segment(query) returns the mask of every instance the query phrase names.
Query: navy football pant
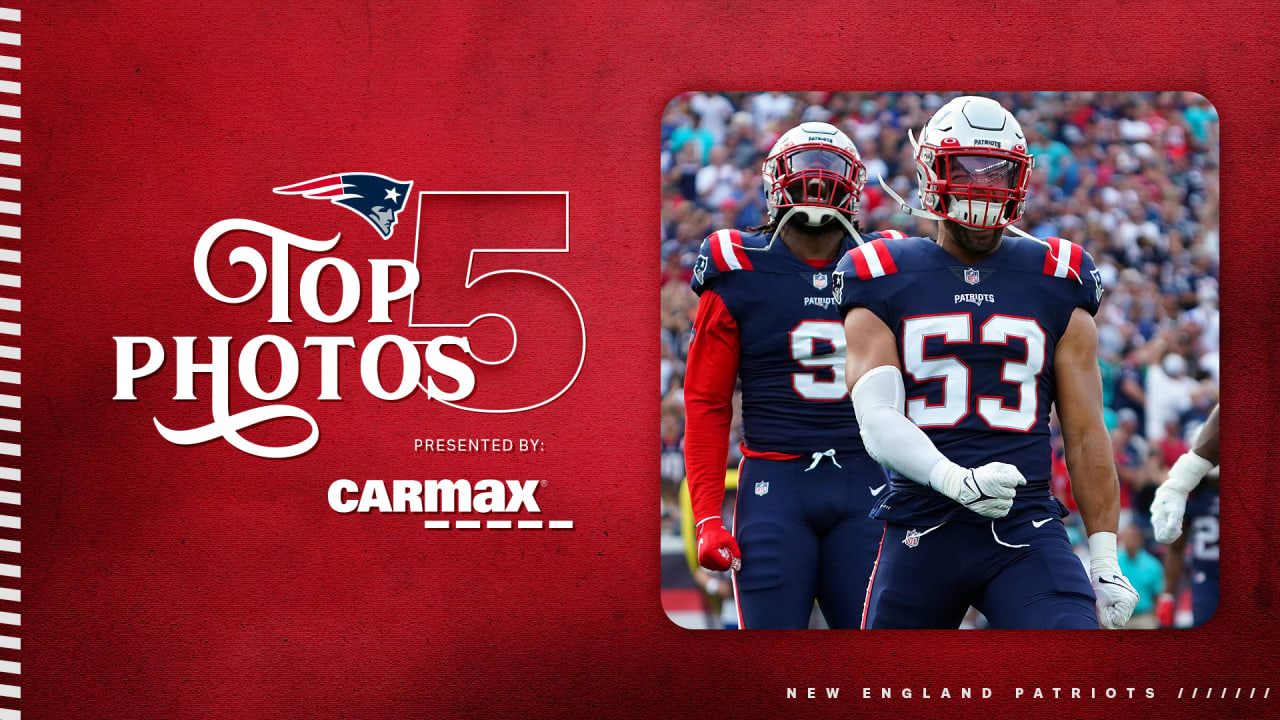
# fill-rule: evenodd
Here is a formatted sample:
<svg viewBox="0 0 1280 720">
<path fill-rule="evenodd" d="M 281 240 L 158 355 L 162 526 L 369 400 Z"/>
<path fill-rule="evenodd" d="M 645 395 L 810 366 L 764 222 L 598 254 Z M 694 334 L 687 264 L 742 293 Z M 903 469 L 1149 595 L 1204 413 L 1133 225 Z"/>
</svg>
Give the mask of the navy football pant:
<svg viewBox="0 0 1280 720">
<path fill-rule="evenodd" d="M 743 629 L 783 628 L 807 628 L 815 598 L 829 626 L 836 628 L 859 628 L 866 591 L 883 524 L 868 517 L 869 507 L 888 482 L 883 469 L 866 455 L 848 453 L 834 458 L 824 457 L 810 470 L 811 458 L 783 461 L 745 458 L 740 471 L 733 531 L 742 552 L 742 569 L 734 575 L 735 595 Z"/>
<path fill-rule="evenodd" d="M 1094 594 L 1083 565 L 1072 549 L 1062 522 L 1046 512 L 1026 512 L 1013 517 L 971 523 L 951 521 L 933 529 L 887 523 L 868 594 L 865 628 L 957 628 L 971 605 L 980 610 L 994 628 L 1098 629 Z"/>
<path fill-rule="evenodd" d="M 1191 587 L 1193 620 L 1193 626 L 1197 627 L 1204 624 L 1215 614 L 1219 596 L 1219 577 L 1217 573 L 1210 574 L 1193 568 Z"/>
</svg>

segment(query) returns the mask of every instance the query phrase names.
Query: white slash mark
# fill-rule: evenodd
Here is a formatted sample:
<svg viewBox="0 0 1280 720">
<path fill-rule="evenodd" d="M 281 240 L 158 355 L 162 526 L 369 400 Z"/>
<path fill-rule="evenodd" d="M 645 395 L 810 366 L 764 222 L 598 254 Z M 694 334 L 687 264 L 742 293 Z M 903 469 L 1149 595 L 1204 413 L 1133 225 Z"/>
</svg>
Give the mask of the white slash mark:
<svg viewBox="0 0 1280 720">
<path fill-rule="evenodd" d="M 458 529 L 480 529 L 481 525 L 481 522 L 477 520 L 460 520 L 455 522 L 455 527 Z"/>
<path fill-rule="evenodd" d="M 541 529 L 543 526 L 543 522 L 539 520 L 528 521 L 522 520 L 517 522 L 517 529 Z"/>
<path fill-rule="evenodd" d="M 428 520 L 424 522 L 424 527 L 427 529 L 448 529 L 450 525 L 449 521 L 445 520 L 444 521 L 438 520 Z"/>
<path fill-rule="evenodd" d="M 490 529 L 511 529 L 512 525 L 511 521 L 507 520 L 491 520 L 486 522 L 486 527 Z"/>
<path fill-rule="evenodd" d="M 548 522 L 548 527 L 551 529 L 573 529 L 573 521 L 561 521 L 553 520 Z"/>
</svg>

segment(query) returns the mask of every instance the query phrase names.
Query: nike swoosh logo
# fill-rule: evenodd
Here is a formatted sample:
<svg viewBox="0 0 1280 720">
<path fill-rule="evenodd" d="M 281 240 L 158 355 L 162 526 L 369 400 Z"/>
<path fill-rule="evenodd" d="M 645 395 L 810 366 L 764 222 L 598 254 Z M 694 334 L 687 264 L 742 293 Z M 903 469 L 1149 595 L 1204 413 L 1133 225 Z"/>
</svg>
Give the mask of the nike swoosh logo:
<svg viewBox="0 0 1280 720">
<path fill-rule="evenodd" d="M 1123 578 L 1113 575 L 1114 580 L 1109 580 L 1103 577 L 1098 577 L 1098 582 L 1101 584 L 1109 584 L 1118 586 L 1136 594 L 1136 592 L 1128 582 L 1124 581 Z M 1116 580 L 1120 580 L 1122 582 L 1116 582 Z"/>
<path fill-rule="evenodd" d="M 1054 518 L 1048 518 L 1036 521 L 1030 522 L 1035 528 L 1039 528 L 1045 524 L 1045 523 L 1050 522 Z"/>
<path fill-rule="evenodd" d="M 870 494 L 874 497 L 878 496 L 883 490 L 886 486 L 886 484 L 882 484 L 882 485 L 876 488 L 869 488 Z"/>
</svg>

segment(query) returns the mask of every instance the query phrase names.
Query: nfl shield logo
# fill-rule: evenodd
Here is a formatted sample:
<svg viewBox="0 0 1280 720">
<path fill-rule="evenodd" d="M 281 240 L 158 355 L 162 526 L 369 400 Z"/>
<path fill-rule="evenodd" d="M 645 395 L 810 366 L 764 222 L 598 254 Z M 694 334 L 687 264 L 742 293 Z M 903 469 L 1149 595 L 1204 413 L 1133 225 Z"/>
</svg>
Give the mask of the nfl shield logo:
<svg viewBox="0 0 1280 720">
<path fill-rule="evenodd" d="M 766 481 L 760 481 L 755 484 L 755 495 L 762 496 L 768 493 L 769 487 L 769 483 Z"/>
<path fill-rule="evenodd" d="M 971 285 L 976 285 L 980 279 L 980 274 L 978 270 L 973 268 L 966 268 L 964 271 L 964 278 L 965 282 Z"/>
<path fill-rule="evenodd" d="M 911 549 L 918 546 L 921 533 L 915 530 L 909 530 L 906 535 L 902 543 Z"/>
<path fill-rule="evenodd" d="M 818 290 L 824 290 L 828 285 L 828 276 L 824 273 L 815 273 L 812 278 L 812 285 Z"/>
</svg>

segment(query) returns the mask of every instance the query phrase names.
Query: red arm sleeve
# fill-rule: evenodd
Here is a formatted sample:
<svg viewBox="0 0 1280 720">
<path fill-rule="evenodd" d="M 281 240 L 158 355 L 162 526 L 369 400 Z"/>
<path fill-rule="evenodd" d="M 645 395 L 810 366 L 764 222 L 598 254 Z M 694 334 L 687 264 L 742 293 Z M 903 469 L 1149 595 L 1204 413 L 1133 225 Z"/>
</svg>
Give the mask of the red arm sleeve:
<svg viewBox="0 0 1280 720">
<path fill-rule="evenodd" d="M 684 388 L 686 416 L 685 445 L 685 464 L 695 524 L 706 518 L 720 515 L 723 502 L 730 427 L 732 420 L 732 397 L 739 366 L 740 340 L 739 329 L 721 298 L 715 292 L 705 291 L 700 296 L 694 327 L 694 338 L 690 346 Z"/>
</svg>

